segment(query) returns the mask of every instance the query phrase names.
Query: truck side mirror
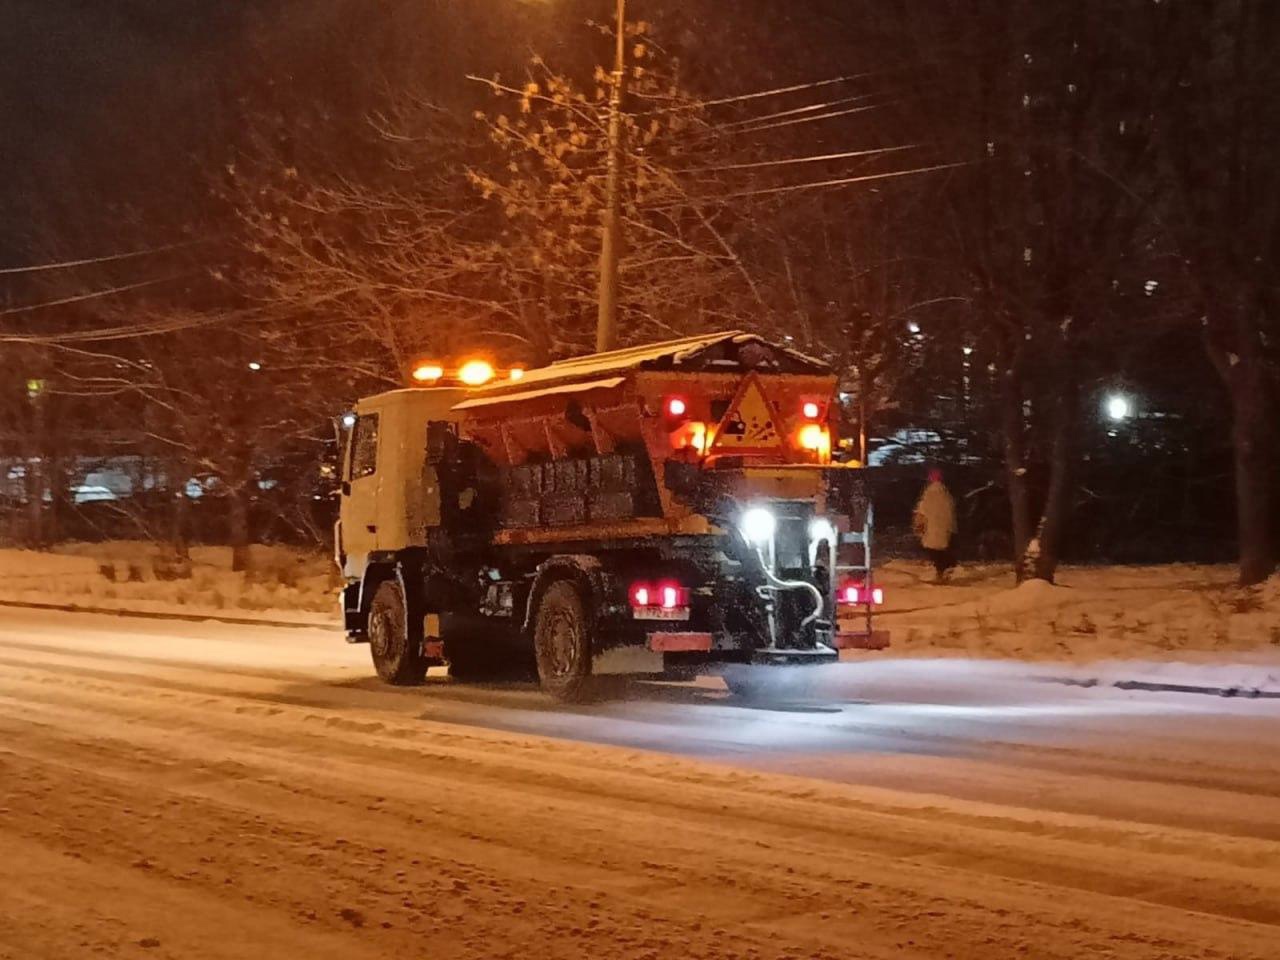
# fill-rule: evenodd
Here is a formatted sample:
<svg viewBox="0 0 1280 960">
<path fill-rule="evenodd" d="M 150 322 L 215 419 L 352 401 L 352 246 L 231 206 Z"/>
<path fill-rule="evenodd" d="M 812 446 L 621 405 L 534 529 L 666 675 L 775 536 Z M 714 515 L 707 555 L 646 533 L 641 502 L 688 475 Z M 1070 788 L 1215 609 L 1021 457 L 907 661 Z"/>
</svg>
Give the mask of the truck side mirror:
<svg viewBox="0 0 1280 960">
<path fill-rule="evenodd" d="M 426 463 L 434 465 L 456 458 L 457 438 L 453 424 L 446 421 L 430 421 L 427 425 L 426 448 Z"/>
</svg>

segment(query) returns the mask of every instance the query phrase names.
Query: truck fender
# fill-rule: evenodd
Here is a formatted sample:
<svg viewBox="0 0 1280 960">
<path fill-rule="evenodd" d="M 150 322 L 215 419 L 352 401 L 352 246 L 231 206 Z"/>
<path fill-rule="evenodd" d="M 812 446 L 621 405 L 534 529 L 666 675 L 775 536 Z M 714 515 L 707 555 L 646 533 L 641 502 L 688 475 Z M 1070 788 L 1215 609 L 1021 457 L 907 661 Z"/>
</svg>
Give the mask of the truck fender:
<svg viewBox="0 0 1280 960">
<path fill-rule="evenodd" d="M 356 614 L 358 621 L 358 632 L 363 633 L 372 601 L 377 589 L 384 581 L 393 580 L 400 584 L 406 607 L 406 623 L 416 623 L 421 620 L 423 603 L 421 586 L 422 572 L 419 564 L 409 558 L 394 558 L 369 563 L 359 585 L 358 607 Z M 348 630 L 352 630 L 352 625 L 348 623 Z"/>
<path fill-rule="evenodd" d="M 593 622 L 607 603 L 608 591 L 606 574 L 603 566 L 597 557 L 589 555 L 558 555 L 545 560 L 537 567 L 529 594 L 522 626 L 523 631 L 527 633 L 532 630 L 534 618 L 543 594 L 549 585 L 559 580 L 568 579 L 577 584 L 587 605 L 588 616 Z"/>
<path fill-rule="evenodd" d="M 349 632 L 363 633 L 374 594 L 382 582 L 389 579 L 403 579 L 399 566 L 393 559 L 370 559 L 365 565 L 359 580 L 356 607 L 354 611 L 356 623 L 348 622 L 347 627 Z"/>
</svg>

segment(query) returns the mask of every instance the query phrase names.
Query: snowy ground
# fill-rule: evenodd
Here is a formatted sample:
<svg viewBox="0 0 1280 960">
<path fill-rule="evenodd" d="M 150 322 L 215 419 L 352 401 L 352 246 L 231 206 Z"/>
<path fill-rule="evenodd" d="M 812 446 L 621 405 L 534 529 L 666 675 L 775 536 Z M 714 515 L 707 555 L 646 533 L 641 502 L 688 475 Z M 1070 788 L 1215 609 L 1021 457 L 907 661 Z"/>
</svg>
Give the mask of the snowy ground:
<svg viewBox="0 0 1280 960">
<path fill-rule="evenodd" d="M 85 608 L 194 616 L 256 616 L 282 621 L 322 624 L 334 619 L 337 583 L 331 558 L 279 547 L 252 546 L 251 565 L 247 572 L 232 572 L 229 547 L 192 547 L 190 569 L 180 570 L 160 545 L 129 541 L 97 544 L 66 544 L 47 552 L 0 548 L 0 601 L 52 604 Z"/>
<path fill-rule="evenodd" d="M 1118 657 L 1167 659 L 1180 654 L 1280 654 L 1280 577 L 1259 588 L 1243 591 L 1234 586 L 1235 570 L 1228 566 L 1064 567 L 1055 586 L 1035 580 L 1015 589 L 1007 566 L 962 567 L 945 586 L 932 583 L 932 571 L 919 563 L 894 561 L 878 569 L 876 582 L 887 589 L 882 624 L 893 630 L 893 655 L 977 656 L 1040 660 L 1094 660 Z M 331 559 L 278 547 L 253 547 L 250 571 L 231 572 L 229 548 L 193 547 L 189 574 L 176 579 L 161 547 L 150 543 L 65 544 L 48 553 L 0 548 L 0 600 L 195 616 L 258 615 L 263 618 L 322 624 L 335 621 L 337 580 Z"/>
<path fill-rule="evenodd" d="M 860 662 L 918 657 L 937 659 L 998 658 L 1036 665 L 1031 673 L 1084 683 L 1136 683 L 1203 687 L 1242 692 L 1280 692 L 1280 577 L 1253 591 L 1236 589 L 1230 566 L 1068 567 L 1061 572 L 1058 587 L 1035 581 L 1014 589 L 1006 567 L 964 567 L 947 585 L 937 586 L 923 564 L 895 561 L 879 569 L 876 580 L 887 591 L 879 625 L 892 631 L 892 648 L 880 654 L 849 653 L 846 657 Z M 227 548 L 193 548 L 190 575 L 175 579 L 161 548 L 147 543 L 70 544 L 47 553 L 0 549 L 0 601 L 53 605 L 68 608 L 325 625 L 336 623 L 336 578 L 329 558 L 280 548 L 254 547 L 250 571 L 232 572 Z"/>
<path fill-rule="evenodd" d="M 1033 580 L 1015 588 L 1007 566 L 963 567 L 944 585 L 933 584 L 933 571 L 920 564 L 891 562 L 879 571 L 877 581 L 886 587 L 885 623 L 893 630 L 895 652 L 1010 657 L 1022 659 L 1096 659 L 1130 655 L 1163 659 L 1178 653 L 1217 654 L 1274 650 L 1280 660 L 1280 576 L 1257 588 L 1243 590 L 1235 586 L 1236 569 L 1228 566 L 1065 567 L 1055 585 Z"/>
<path fill-rule="evenodd" d="M 279 629 L 0 609 L 0 958 L 389 958 L 848 958 L 1275 960 L 1280 928 L 1280 702 L 1078 688 L 1029 681 L 998 661 L 879 660 L 836 667 L 818 702 L 802 708 L 749 709 L 733 704 L 718 685 L 634 687 L 628 700 L 566 710 L 522 686 L 466 688 L 434 676 L 424 689 L 388 689 L 371 680 L 366 648 L 344 646 L 335 630 Z"/>
</svg>

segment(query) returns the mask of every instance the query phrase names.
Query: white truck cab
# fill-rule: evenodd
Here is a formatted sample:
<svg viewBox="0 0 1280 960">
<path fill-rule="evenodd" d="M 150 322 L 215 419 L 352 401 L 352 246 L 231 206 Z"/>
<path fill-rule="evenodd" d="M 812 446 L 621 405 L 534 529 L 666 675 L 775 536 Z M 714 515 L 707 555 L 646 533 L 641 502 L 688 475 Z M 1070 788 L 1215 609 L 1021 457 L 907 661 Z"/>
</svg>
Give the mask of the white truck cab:
<svg viewBox="0 0 1280 960">
<path fill-rule="evenodd" d="M 468 392 L 463 388 L 399 389 L 363 399 L 357 404 L 342 459 L 342 494 L 336 542 L 341 571 L 350 581 L 362 578 L 372 559 L 426 544 L 426 528 L 439 524 L 439 492 L 432 469 L 425 464 L 427 423 L 453 420 L 452 409 Z"/>
</svg>

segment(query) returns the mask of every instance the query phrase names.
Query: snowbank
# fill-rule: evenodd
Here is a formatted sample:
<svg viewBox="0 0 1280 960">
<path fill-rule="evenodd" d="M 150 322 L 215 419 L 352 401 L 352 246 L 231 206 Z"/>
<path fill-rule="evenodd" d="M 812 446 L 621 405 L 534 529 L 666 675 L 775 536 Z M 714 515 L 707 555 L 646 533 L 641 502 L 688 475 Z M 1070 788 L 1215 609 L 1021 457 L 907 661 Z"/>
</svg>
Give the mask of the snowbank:
<svg viewBox="0 0 1280 960">
<path fill-rule="evenodd" d="M 961 568 L 950 584 L 933 585 L 931 569 L 921 564 L 894 562 L 881 567 L 877 578 L 886 593 L 882 624 L 893 632 L 892 655 L 961 655 L 1073 661 L 1145 658 L 1170 660 L 1185 656 L 1201 661 L 1230 652 L 1233 663 L 1245 651 L 1271 652 L 1280 658 L 1280 577 L 1252 590 L 1235 586 L 1235 569 L 1228 566 L 1068 567 L 1061 571 L 1056 585 L 1033 580 L 1014 587 L 1007 567 Z"/>
<path fill-rule="evenodd" d="M 97 544 L 65 544 L 46 552 L 0 549 L 0 601 L 191 616 L 252 615 L 288 622 L 329 624 L 334 621 L 336 581 L 332 561 L 321 555 L 280 547 L 252 546 L 248 571 L 232 572 L 230 547 L 191 547 L 189 567 L 177 564 L 161 546 L 145 542 L 123 541 Z"/>
<path fill-rule="evenodd" d="M 936 586 L 926 565 L 894 561 L 879 569 L 876 580 L 887 592 L 880 625 L 892 631 L 892 646 L 881 654 L 853 652 L 850 658 L 979 657 L 1076 664 L 1118 660 L 1194 664 L 1200 677 L 1209 664 L 1245 665 L 1248 670 L 1223 679 L 1223 686 L 1233 687 L 1261 679 L 1253 667 L 1268 671 L 1280 664 L 1280 577 L 1250 591 L 1234 587 L 1235 570 L 1227 566 L 1069 567 L 1061 571 L 1058 586 L 1035 580 L 1014 588 L 1007 567 L 963 567 L 949 585 Z M 276 621 L 336 625 L 338 580 L 331 560 L 323 555 L 278 547 L 253 547 L 248 572 L 231 572 L 229 547 L 192 547 L 190 570 L 175 569 L 160 546 L 139 541 L 99 544 L 68 544 L 49 552 L 0 550 L 0 600 L 187 616 L 255 616 Z"/>
</svg>

